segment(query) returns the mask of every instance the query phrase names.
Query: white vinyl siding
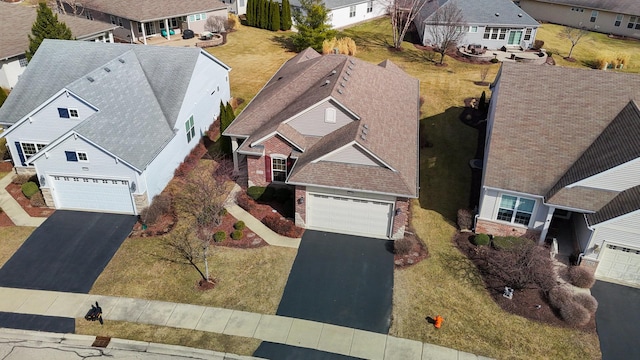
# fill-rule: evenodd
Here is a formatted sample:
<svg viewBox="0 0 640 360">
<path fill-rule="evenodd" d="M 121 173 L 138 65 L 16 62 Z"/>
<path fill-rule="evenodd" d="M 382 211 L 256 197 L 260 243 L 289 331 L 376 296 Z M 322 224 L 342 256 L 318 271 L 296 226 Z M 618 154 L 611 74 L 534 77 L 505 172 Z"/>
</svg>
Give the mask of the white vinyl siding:
<svg viewBox="0 0 640 360">
<path fill-rule="evenodd" d="M 324 157 L 321 161 L 327 161 L 334 162 L 355 164 L 373 166 L 382 166 L 381 164 L 368 154 L 354 145 L 351 145 L 328 155 Z"/>
<path fill-rule="evenodd" d="M 640 185 L 640 158 L 638 158 L 601 173 L 595 175 L 571 185 L 596 188 L 601 189 L 617 191 L 623 191 L 629 188 Z"/>
<path fill-rule="evenodd" d="M 287 124 L 303 135 L 308 136 L 324 136 L 338 129 L 354 120 L 354 118 L 340 109 L 336 104 L 331 101 L 327 101 L 318 104 L 288 121 Z M 327 113 L 331 108 L 335 113 L 335 122 L 329 122 L 325 121 Z M 335 74 L 334 76 L 339 82 L 338 74 Z"/>
<path fill-rule="evenodd" d="M 343 7 L 330 9 L 329 19 L 333 28 L 339 28 L 378 17 L 386 15 L 388 11 L 385 2 L 373 1 L 364 1 L 354 5 L 350 5 Z M 352 12 L 352 6 L 356 10 Z"/>
</svg>

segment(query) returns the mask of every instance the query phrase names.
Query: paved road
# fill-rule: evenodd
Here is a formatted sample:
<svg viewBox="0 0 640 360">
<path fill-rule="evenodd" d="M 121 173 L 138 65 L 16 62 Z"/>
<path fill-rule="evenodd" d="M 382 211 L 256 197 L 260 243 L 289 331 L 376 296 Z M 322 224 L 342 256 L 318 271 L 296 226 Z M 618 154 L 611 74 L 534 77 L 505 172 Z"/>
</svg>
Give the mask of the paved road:
<svg viewBox="0 0 640 360">
<path fill-rule="evenodd" d="M 32 234 L 11 258 L 0 270 L 0 286 L 20 288 L 83 293 L 87 293 L 93 284 L 130 232 L 137 219 L 131 215 L 108 214 L 89 212 L 65 211 L 58 210 L 53 214 L 39 227 Z"/>
<path fill-rule="evenodd" d="M 348 235 L 306 230 L 304 235 L 285 288 L 277 313 L 279 315 L 316 321 L 369 331 L 388 334 L 392 304 L 393 276 L 393 255 L 390 249 L 390 241 Z"/>
<path fill-rule="evenodd" d="M 628 287 L 616 284 L 601 281 L 597 281 L 591 290 L 594 297 L 598 300 L 599 304 L 596 314 L 596 323 L 603 360 L 634 359 L 640 359 L 640 347 L 638 347 L 638 337 L 640 333 L 640 289 Z"/>
</svg>

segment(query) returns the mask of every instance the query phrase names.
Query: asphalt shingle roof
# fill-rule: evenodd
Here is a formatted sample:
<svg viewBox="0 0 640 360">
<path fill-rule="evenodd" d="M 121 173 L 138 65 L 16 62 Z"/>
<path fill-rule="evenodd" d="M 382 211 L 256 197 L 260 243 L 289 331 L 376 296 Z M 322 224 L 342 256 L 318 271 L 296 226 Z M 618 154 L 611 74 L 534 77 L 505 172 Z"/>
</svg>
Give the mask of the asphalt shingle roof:
<svg viewBox="0 0 640 360">
<path fill-rule="evenodd" d="M 622 192 L 610 202 L 595 213 L 591 214 L 587 214 L 587 220 L 590 225 L 594 225 L 617 217 L 626 214 L 639 210 L 640 210 L 640 185 L 626 190 Z"/>
<path fill-rule="evenodd" d="M 20 55 L 25 53 L 29 45 L 28 35 L 31 35 L 31 28 L 37 17 L 37 11 L 35 7 L 28 7 L 21 4 L 13 3 L 0 2 L 0 59 L 3 59 Z M 117 26 L 112 24 L 66 15 L 58 14 L 59 21 L 64 22 L 70 29 L 74 37 L 81 40 L 86 37 L 116 28 Z"/>
<path fill-rule="evenodd" d="M 113 0 L 91 0 L 85 5 L 89 9 L 93 9 L 108 14 L 114 15 L 123 18 L 142 22 L 182 16 L 198 13 L 207 12 L 226 8 L 226 5 L 217 0 Z"/>
<path fill-rule="evenodd" d="M 471 24 L 494 25 L 507 26 L 507 25 L 536 27 L 540 24 L 510 0 L 450 0 L 448 1 L 438 0 L 427 2 L 421 11 L 421 18 L 425 19 L 425 22 L 430 23 L 430 18 L 440 7 L 449 2 L 454 3 L 461 11 L 466 23 Z"/>
<path fill-rule="evenodd" d="M 320 55 L 313 50 L 307 49 L 284 64 L 224 133 L 248 138 L 240 149 L 248 149 L 248 145 L 277 130 L 282 122 L 298 114 L 302 111 L 329 98 L 347 109 L 358 119 L 316 141 L 305 140 L 305 147 L 289 177 L 288 182 L 358 189 L 413 197 L 417 197 L 417 149 L 419 82 L 405 73 L 389 60 L 377 66 L 346 55 Z M 382 167 L 333 163 L 314 160 L 349 143 L 356 143 L 379 158 L 394 170 Z M 364 139 L 360 136 L 365 123 L 368 128 Z M 296 143 L 303 140 L 290 139 Z"/>
<path fill-rule="evenodd" d="M 96 107 L 100 110 L 76 126 L 74 130 L 139 169 L 144 169 L 169 140 L 173 137 L 178 115 L 201 50 L 196 48 L 181 48 L 55 40 L 45 40 L 40 47 L 16 86 L 0 110 L 0 123 L 13 124 L 26 116 L 60 90 L 67 89 Z"/>
<path fill-rule="evenodd" d="M 534 1 L 580 7 L 592 9 L 604 10 L 618 13 L 636 15 L 640 15 L 640 2 L 636 0 L 529 0 Z"/>
</svg>

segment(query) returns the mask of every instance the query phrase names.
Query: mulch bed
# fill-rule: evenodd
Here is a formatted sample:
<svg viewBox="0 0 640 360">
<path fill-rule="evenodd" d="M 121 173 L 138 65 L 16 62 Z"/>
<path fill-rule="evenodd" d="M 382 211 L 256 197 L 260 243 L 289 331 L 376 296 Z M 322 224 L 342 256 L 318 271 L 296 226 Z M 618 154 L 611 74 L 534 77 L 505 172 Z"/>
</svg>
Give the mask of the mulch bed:
<svg viewBox="0 0 640 360">
<path fill-rule="evenodd" d="M 408 229 L 410 230 L 405 232 L 405 238 L 413 243 L 412 249 L 408 253 L 404 255 L 396 254 L 394 256 L 394 265 L 396 269 L 401 269 L 409 267 L 418 263 L 428 257 L 428 252 L 426 246 L 422 240 L 414 233 L 412 229 Z"/>
<path fill-rule="evenodd" d="M 0 211 L 0 227 L 6 227 L 13 226 L 15 225 L 4 211 Z"/>
<path fill-rule="evenodd" d="M 23 195 L 21 188 L 21 186 L 16 184 L 11 183 L 5 188 L 9 193 L 31 217 L 47 217 L 54 213 L 56 209 L 52 209 L 45 207 L 34 207 L 30 204 L 30 200 Z"/>
<path fill-rule="evenodd" d="M 533 320 L 554 326 L 577 329 L 587 332 L 596 332 L 595 316 L 592 316 L 590 322 L 581 327 L 574 327 L 569 325 L 562 320 L 557 312 L 549 306 L 542 290 L 535 288 L 519 290 L 515 290 L 512 299 L 508 299 L 502 295 L 505 284 L 499 284 L 494 279 L 488 278 L 486 274 L 481 271 L 481 273 L 485 287 L 496 303 L 504 310 L 517 315 Z M 470 238 L 473 233 L 457 233 L 453 239 L 454 245 L 473 262 L 479 268 L 472 255 L 477 248 L 471 243 Z"/>
<path fill-rule="evenodd" d="M 295 227 L 295 221 L 292 219 L 285 216 L 291 213 L 290 209 L 285 208 L 285 203 L 280 203 L 274 200 L 269 202 L 257 202 L 250 198 L 247 199 L 251 203 L 251 207 L 247 210 L 251 215 L 257 219 L 262 222 L 266 216 L 274 213 L 278 214 L 289 222 L 293 223 L 295 229 L 293 234 L 284 235 L 295 238 L 300 238 L 304 234 L 305 228 Z M 242 189 L 245 193 L 246 195 L 246 190 Z"/>
</svg>

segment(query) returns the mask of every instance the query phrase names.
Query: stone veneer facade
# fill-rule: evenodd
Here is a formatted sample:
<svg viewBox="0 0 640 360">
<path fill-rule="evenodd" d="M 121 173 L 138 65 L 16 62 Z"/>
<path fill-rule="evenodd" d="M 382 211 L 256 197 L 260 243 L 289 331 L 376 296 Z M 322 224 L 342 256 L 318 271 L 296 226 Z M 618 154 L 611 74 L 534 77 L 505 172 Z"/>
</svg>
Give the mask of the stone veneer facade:
<svg viewBox="0 0 640 360">
<path fill-rule="evenodd" d="M 402 239 L 404 236 L 405 231 L 408 226 L 410 205 L 410 200 L 406 198 L 397 198 L 395 204 L 395 211 L 397 215 L 394 212 L 393 218 L 392 231 L 392 235 L 391 237 L 393 240 Z"/>
</svg>

